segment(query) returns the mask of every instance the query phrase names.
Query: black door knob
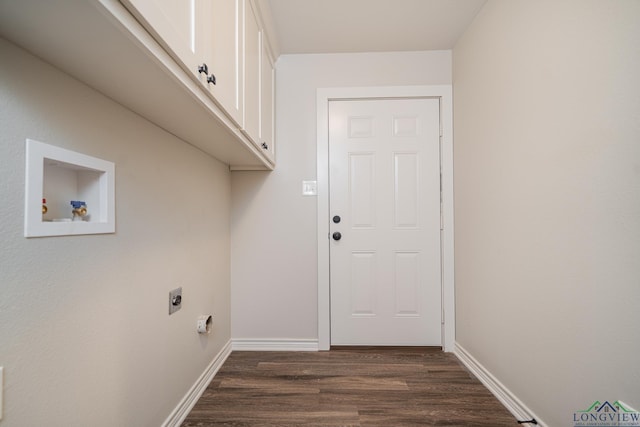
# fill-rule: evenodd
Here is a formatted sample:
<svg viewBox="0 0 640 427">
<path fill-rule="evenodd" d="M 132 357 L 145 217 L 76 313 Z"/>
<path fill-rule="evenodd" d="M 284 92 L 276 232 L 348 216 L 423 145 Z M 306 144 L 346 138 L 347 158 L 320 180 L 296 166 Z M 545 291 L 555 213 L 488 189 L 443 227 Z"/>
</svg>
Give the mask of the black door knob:
<svg viewBox="0 0 640 427">
<path fill-rule="evenodd" d="M 334 240 L 339 241 L 341 238 L 342 237 L 340 232 L 334 232 L 332 236 Z"/>
<path fill-rule="evenodd" d="M 338 223 L 340 223 L 341 219 L 341 217 L 337 215 L 332 218 L 333 222 L 337 224 Z"/>
</svg>

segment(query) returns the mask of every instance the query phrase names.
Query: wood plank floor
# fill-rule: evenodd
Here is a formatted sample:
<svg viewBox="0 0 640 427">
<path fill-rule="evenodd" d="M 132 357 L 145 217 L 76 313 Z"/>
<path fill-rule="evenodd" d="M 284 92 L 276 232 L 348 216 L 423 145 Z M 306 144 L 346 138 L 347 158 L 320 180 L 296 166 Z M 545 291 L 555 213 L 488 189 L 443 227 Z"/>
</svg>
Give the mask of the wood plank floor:
<svg viewBox="0 0 640 427">
<path fill-rule="evenodd" d="M 326 352 L 233 352 L 183 423 L 183 427 L 206 426 L 405 426 L 429 425 L 456 426 L 517 426 L 516 420 L 479 381 L 468 372 L 453 355 L 434 348 L 360 348 L 336 348 Z"/>
</svg>

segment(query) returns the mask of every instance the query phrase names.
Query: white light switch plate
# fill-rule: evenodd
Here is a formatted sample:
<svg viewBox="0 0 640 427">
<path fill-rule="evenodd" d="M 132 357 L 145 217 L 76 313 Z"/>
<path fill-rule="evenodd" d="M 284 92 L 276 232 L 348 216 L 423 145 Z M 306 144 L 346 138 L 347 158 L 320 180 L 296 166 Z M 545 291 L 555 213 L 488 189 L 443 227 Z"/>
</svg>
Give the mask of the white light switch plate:
<svg viewBox="0 0 640 427">
<path fill-rule="evenodd" d="M 316 196 L 317 194 L 317 181 L 303 181 L 302 184 L 302 195 L 305 196 Z"/>
</svg>

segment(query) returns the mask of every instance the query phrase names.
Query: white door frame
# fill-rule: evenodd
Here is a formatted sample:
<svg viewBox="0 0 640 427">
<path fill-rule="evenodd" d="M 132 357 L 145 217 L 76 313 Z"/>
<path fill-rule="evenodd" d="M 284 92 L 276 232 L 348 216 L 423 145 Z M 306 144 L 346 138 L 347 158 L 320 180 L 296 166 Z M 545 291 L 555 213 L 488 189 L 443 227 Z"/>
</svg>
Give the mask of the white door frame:
<svg viewBox="0 0 640 427">
<path fill-rule="evenodd" d="M 441 143 L 440 153 L 442 196 L 441 219 L 442 305 L 442 346 L 444 351 L 449 352 L 454 350 L 455 336 L 454 254 L 453 225 L 453 156 L 452 89 L 451 85 L 436 85 L 430 86 L 364 87 L 324 88 L 317 89 L 317 196 L 318 292 L 318 350 L 330 350 L 330 282 L 329 195 L 329 142 L 328 115 L 329 101 L 338 100 L 374 98 L 378 99 L 393 98 L 412 98 L 435 97 L 440 99 Z"/>
</svg>

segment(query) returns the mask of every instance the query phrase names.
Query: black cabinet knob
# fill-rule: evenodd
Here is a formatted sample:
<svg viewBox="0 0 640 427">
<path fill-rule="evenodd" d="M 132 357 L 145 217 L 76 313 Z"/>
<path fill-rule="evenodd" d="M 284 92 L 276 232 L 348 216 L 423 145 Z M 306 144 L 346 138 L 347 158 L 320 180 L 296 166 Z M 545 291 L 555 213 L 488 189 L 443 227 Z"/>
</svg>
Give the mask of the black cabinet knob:
<svg viewBox="0 0 640 427">
<path fill-rule="evenodd" d="M 201 64 L 203 65 L 198 66 L 198 72 L 201 73 L 208 74 L 208 67 L 206 63 Z"/>
<path fill-rule="evenodd" d="M 342 237 L 340 232 L 334 232 L 332 236 L 334 240 L 339 241 L 341 238 Z"/>
<path fill-rule="evenodd" d="M 336 222 L 336 224 L 341 222 L 341 217 L 337 215 L 332 218 L 332 220 L 335 224 Z"/>
<path fill-rule="evenodd" d="M 207 76 L 207 82 L 215 85 L 216 83 L 216 78 L 214 74 L 212 74 Z"/>
<path fill-rule="evenodd" d="M 266 150 L 267 148 L 268 150 L 268 146 L 266 142 L 263 142 L 261 145 L 262 148 Z"/>
</svg>

